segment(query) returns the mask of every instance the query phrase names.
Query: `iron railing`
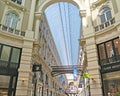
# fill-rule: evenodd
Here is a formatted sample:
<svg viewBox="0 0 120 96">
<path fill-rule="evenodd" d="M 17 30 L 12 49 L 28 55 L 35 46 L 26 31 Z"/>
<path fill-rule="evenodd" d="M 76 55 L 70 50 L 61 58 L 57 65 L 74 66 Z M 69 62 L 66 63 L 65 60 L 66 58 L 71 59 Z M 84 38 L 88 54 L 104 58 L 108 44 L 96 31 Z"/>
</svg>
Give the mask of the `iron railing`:
<svg viewBox="0 0 120 96">
<path fill-rule="evenodd" d="M 25 32 L 23 31 L 18 30 L 14 28 L 12 28 L 8 26 L 6 26 L 2 24 L 0 24 L 0 30 L 11 33 L 17 35 L 21 36 L 25 36 Z"/>
<path fill-rule="evenodd" d="M 115 18 L 113 18 L 107 21 L 106 22 L 94 27 L 95 31 L 96 32 L 104 29 L 108 27 L 109 26 L 113 25 L 115 22 Z"/>
</svg>

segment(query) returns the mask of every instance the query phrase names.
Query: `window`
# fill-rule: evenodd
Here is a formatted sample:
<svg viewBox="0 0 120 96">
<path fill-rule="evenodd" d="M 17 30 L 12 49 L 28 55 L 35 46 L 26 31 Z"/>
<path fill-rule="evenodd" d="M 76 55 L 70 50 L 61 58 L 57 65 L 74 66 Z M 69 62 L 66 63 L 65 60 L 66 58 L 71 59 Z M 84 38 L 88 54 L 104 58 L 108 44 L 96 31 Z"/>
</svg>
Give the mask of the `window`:
<svg viewBox="0 0 120 96">
<path fill-rule="evenodd" d="M 100 44 L 102 45 L 99 45 L 99 49 L 100 57 L 101 60 L 106 59 L 105 49 L 104 44 Z"/>
<path fill-rule="evenodd" d="M 11 57 L 11 61 L 10 66 L 16 68 L 18 67 L 19 59 L 20 53 L 20 49 L 14 48 L 13 48 Z"/>
<path fill-rule="evenodd" d="M 0 88 L 9 88 L 10 76 L 8 76 L 0 75 Z"/>
<path fill-rule="evenodd" d="M 100 12 L 100 17 L 101 23 L 103 23 L 111 19 L 112 17 L 111 11 L 109 7 L 104 7 Z"/>
<path fill-rule="evenodd" d="M 10 52 L 11 48 L 7 46 L 3 46 L 2 49 L 1 53 L 0 56 L 1 54 L 0 58 L 0 62 L 1 64 L 0 65 L 6 67 L 8 66 L 9 56 L 10 58 Z"/>
<path fill-rule="evenodd" d="M 17 76 L 10 76 L 4 75 L 0 75 L 0 96 L 15 96 L 15 93 L 16 89 L 14 88 L 16 88 L 17 78 L 16 80 Z"/>
<path fill-rule="evenodd" d="M 1 43 L 0 47 L 1 45 L 0 56 L 0 66 L 5 67 L 18 68 L 19 63 L 20 59 L 20 57 L 21 49 L 9 46 L 5 45 L 2 45 Z"/>
<path fill-rule="evenodd" d="M 102 96 L 120 96 L 120 80 L 119 76 L 120 72 L 118 71 L 114 72 L 112 72 L 108 74 L 109 73 L 102 74 L 103 80 L 103 87 L 104 95 Z"/>
<path fill-rule="evenodd" d="M 119 55 L 120 53 L 120 40 L 119 39 L 115 39 L 114 42 L 115 47 L 115 51 L 116 55 Z"/>
<path fill-rule="evenodd" d="M 107 42 L 106 43 L 105 46 L 106 44 L 107 54 L 108 58 L 114 56 L 113 46 L 111 41 Z"/>
<path fill-rule="evenodd" d="M 120 39 L 119 38 L 115 38 L 117 39 L 110 40 L 106 42 L 99 44 L 98 47 L 99 57 L 100 65 L 104 65 L 108 63 L 112 63 L 120 60 L 120 45 L 119 47 L 120 43 Z"/>
<path fill-rule="evenodd" d="M 15 28 L 17 27 L 18 20 L 18 16 L 16 14 L 12 13 L 8 13 L 6 16 L 5 25 L 10 27 Z"/>
<path fill-rule="evenodd" d="M 22 4 L 22 0 L 10 0 L 16 3 L 21 5 Z"/>
</svg>

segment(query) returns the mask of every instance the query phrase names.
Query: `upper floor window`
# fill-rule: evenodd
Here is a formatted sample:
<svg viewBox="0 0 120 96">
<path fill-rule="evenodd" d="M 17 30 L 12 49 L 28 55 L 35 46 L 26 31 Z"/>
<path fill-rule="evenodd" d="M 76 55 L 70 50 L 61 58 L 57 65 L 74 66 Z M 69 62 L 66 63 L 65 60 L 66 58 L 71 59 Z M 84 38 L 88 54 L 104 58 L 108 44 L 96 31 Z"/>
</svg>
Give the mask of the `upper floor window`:
<svg viewBox="0 0 120 96">
<path fill-rule="evenodd" d="M 105 7 L 101 9 L 103 10 L 100 11 L 100 17 L 101 23 L 103 23 L 111 19 L 112 17 L 111 11 L 109 7 Z"/>
<path fill-rule="evenodd" d="M 10 0 L 16 3 L 21 5 L 22 4 L 22 0 Z"/>
<path fill-rule="evenodd" d="M 119 47 L 120 43 L 120 39 L 119 38 L 115 38 L 117 39 L 110 40 L 106 42 L 99 44 L 98 46 L 99 60 L 101 65 L 106 65 L 104 64 L 111 63 L 117 61 L 119 61 L 120 59 L 120 45 Z"/>
<path fill-rule="evenodd" d="M 18 20 L 18 16 L 16 14 L 12 13 L 8 13 L 6 16 L 5 25 L 10 27 L 15 28 L 17 27 Z"/>
</svg>

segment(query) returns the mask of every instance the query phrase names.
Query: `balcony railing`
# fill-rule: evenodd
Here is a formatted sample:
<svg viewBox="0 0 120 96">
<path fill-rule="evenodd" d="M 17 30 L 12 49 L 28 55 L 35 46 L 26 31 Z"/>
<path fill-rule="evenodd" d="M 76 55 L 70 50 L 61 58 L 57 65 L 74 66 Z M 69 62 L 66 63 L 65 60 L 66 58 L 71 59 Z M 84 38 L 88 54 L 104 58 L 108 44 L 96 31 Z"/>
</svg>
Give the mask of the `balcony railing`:
<svg viewBox="0 0 120 96">
<path fill-rule="evenodd" d="M 107 65 L 111 63 L 118 62 L 120 61 L 120 55 L 115 55 L 117 56 L 112 56 L 112 57 L 100 60 L 100 65 L 102 66 Z"/>
<path fill-rule="evenodd" d="M 21 36 L 25 36 L 25 32 L 12 28 L 11 27 L 0 24 L 0 30 L 4 31 L 17 35 Z"/>
<path fill-rule="evenodd" d="M 113 18 L 109 20 L 104 23 L 101 24 L 95 27 L 94 26 L 95 32 L 96 32 L 104 29 L 108 27 L 109 26 L 113 25 L 115 22 L 115 18 Z"/>
</svg>

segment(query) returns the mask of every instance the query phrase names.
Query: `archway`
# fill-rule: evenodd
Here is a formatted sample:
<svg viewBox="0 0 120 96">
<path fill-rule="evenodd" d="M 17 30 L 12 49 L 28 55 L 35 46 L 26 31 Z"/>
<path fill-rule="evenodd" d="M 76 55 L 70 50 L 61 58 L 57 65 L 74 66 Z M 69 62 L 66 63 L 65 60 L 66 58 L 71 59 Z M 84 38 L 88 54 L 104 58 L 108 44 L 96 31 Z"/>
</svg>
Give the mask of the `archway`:
<svg viewBox="0 0 120 96">
<path fill-rule="evenodd" d="M 45 0 L 43 3 L 39 4 L 40 8 L 39 6 L 38 12 L 35 13 L 39 13 L 38 14 L 42 12 L 43 13 L 47 7 L 55 3 L 61 2 L 65 2 L 70 3 L 77 7 L 80 12 L 80 8 L 82 4 L 82 2 L 78 0 Z M 59 71 L 58 69 L 57 72 L 52 72 L 52 74 L 57 74 L 58 76 L 58 71 L 60 73 L 62 74 L 66 72 L 67 71 L 61 72 L 60 71 L 62 70 Z M 69 70 L 69 74 L 70 73 L 73 71 Z M 60 68 L 62 68 L 61 66 Z M 59 67 L 59 66 L 58 65 L 58 67 Z M 57 69 L 57 68 L 56 67 L 56 69 Z M 54 70 L 53 69 L 53 71 L 54 71 Z"/>
<path fill-rule="evenodd" d="M 50 5 L 54 3 L 61 2 L 67 2 L 72 4 L 76 6 L 76 8 L 77 6 L 79 10 L 84 8 L 82 7 L 83 5 L 83 3 L 79 0 L 45 0 L 42 4 L 41 2 L 38 12 L 44 12 L 45 9 Z"/>
</svg>

